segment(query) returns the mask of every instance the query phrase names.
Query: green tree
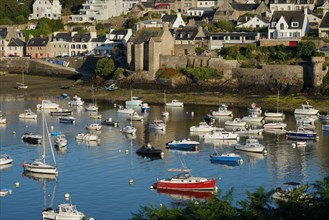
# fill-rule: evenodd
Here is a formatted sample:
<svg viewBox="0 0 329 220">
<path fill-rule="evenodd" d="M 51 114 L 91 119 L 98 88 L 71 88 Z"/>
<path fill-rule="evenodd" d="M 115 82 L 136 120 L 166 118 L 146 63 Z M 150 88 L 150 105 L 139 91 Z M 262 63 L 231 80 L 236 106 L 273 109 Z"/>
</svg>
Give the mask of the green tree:
<svg viewBox="0 0 329 220">
<path fill-rule="evenodd" d="M 108 78 L 112 78 L 114 74 L 115 68 L 115 63 L 113 59 L 105 57 L 98 60 L 96 64 L 96 69 L 95 71 L 97 75 L 103 77 Z"/>
<path fill-rule="evenodd" d="M 314 43 L 315 42 L 310 41 L 306 41 L 304 42 L 300 42 L 297 47 L 297 55 L 300 57 L 309 57 L 313 56 L 316 52 L 316 47 Z"/>
<path fill-rule="evenodd" d="M 234 29 L 234 25 L 230 22 L 228 21 L 222 20 L 216 23 L 215 24 L 216 27 L 222 31 L 227 32 L 225 31 L 229 32 L 232 32 Z"/>
<path fill-rule="evenodd" d="M 133 28 L 134 24 L 138 22 L 138 19 L 136 18 L 129 18 L 125 21 L 124 25 L 124 28 L 131 29 L 129 28 Z"/>
</svg>

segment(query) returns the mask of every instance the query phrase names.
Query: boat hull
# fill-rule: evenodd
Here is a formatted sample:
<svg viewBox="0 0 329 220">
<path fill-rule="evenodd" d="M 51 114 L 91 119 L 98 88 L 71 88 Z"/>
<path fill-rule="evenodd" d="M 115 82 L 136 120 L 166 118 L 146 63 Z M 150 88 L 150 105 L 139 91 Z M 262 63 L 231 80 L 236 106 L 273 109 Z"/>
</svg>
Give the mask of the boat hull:
<svg viewBox="0 0 329 220">
<path fill-rule="evenodd" d="M 215 155 L 211 155 L 210 158 L 210 160 L 215 161 L 233 162 L 240 161 L 241 159 L 241 157 L 239 156 L 227 156 Z"/>
<path fill-rule="evenodd" d="M 257 146 L 253 147 L 249 147 L 244 145 L 236 145 L 235 148 L 237 150 L 248 152 L 257 153 L 262 153 L 264 152 L 264 148 L 263 146 L 255 147 Z"/>
<path fill-rule="evenodd" d="M 317 134 L 315 132 L 309 133 L 300 133 L 292 131 L 288 131 L 286 132 L 286 136 L 288 139 L 292 139 L 309 140 L 316 140 L 317 138 Z"/>
<path fill-rule="evenodd" d="M 198 151 L 198 144 L 167 144 L 167 148 L 173 150 L 189 151 Z"/>
<path fill-rule="evenodd" d="M 156 187 L 159 189 L 170 189 L 174 190 L 197 191 L 210 191 L 215 190 L 216 186 L 216 179 L 206 181 L 202 182 L 183 183 L 179 183 L 175 182 L 175 183 L 168 181 L 163 180 L 159 180 L 156 184 Z"/>
<path fill-rule="evenodd" d="M 294 114 L 303 115 L 316 115 L 318 114 L 318 110 L 314 109 L 310 109 L 304 110 L 306 109 L 295 109 Z"/>
<path fill-rule="evenodd" d="M 47 166 L 37 166 L 26 163 L 22 163 L 24 164 L 22 165 L 24 169 L 24 171 L 30 172 L 33 173 L 48 174 L 57 175 L 58 173 L 57 168 L 54 167 L 49 165 Z"/>
</svg>

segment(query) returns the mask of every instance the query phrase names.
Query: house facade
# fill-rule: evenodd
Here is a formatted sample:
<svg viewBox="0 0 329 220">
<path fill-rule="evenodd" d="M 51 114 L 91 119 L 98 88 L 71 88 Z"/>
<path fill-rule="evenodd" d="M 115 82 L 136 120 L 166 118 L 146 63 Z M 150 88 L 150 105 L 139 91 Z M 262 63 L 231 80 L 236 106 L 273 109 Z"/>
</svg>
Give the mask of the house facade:
<svg viewBox="0 0 329 220">
<path fill-rule="evenodd" d="M 25 42 L 18 38 L 11 38 L 7 46 L 7 51 L 6 49 L 7 56 L 22 57 L 26 56 L 25 55 Z"/>
<path fill-rule="evenodd" d="M 253 32 L 224 32 L 222 33 L 209 33 L 208 49 L 211 50 L 220 49 L 226 46 L 238 45 L 249 44 L 255 44 L 259 41 L 260 37 L 259 33 Z"/>
<path fill-rule="evenodd" d="M 314 10 L 316 0 L 271 0 L 270 5 L 270 9 L 272 12 L 277 11 L 296 11 L 300 10 L 302 11 L 306 8 L 311 9 L 309 10 Z"/>
<path fill-rule="evenodd" d="M 126 5 L 123 0 L 86 0 L 86 3 L 82 4 L 83 8 L 81 9 L 80 10 L 78 15 L 71 15 L 70 18 L 70 22 L 82 23 L 87 22 L 92 22 L 100 20 L 106 20 L 110 17 L 116 16 L 120 16 L 124 11 L 123 9 Z"/>
<path fill-rule="evenodd" d="M 196 53 L 196 48 L 199 47 L 203 47 L 206 42 L 206 36 L 201 26 L 197 27 L 199 28 L 192 27 L 188 27 L 180 29 L 175 30 L 174 34 L 175 42 L 175 55 L 195 55 Z"/>
<path fill-rule="evenodd" d="M 269 24 L 269 20 L 265 18 L 258 16 L 251 17 L 245 16 L 244 17 L 240 17 L 237 22 L 237 27 L 240 28 L 260 28 L 267 27 Z"/>
<path fill-rule="evenodd" d="M 59 1 L 60 0 L 52 0 L 52 2 L 49 0 L 35 0 L 32 7 L 33 11 L 33 13 L 29 15 L 29 20 L 36 19 L 47 18 L 57 20 L 61 19 L 61 16 L 62 6 Z"/>
<path fill-rule="evenodd" d="M 45 38 L 38 37 L 34 38 L 33 38 L 28 41 L 26 47 L 26 55 L 32 58 L 39 59 L 43 58 L 47 58 L 51 57 L 50 52 L 50 47 L 49 38 Z"/>
<path fill-rule="evenodd" d="M 180 13 L 175 14 L 177 15 L 163 15 L 161 18 L 162 22 L 167 23 L 169 26 L 169 28 L 175 28 L 184 27 L 185 25 L 185 23 Z"/>
<path fill-rule="evenodd" d="M 329 12 L 326 12 L 319 26 L 319 35 L 317 36 L 325 38 L 329 38 Z"/>
<path fill-rule="evenodd" d="M 154 75 L 160 67 L 160 59 L 161 55 L 174 55 L 174 38 L 171 33 L 167 24 L 165 23 L 162 29 L 156 28 L 151 28 L 149 29 L 145 28 L 139 31 L 135 36 L 131 38 L 127 45 L 127 63 L 131 70 L 138 71 L 146 71 L 150 74 L 150 78 L 154 78 Z"/>
<path fill-rule="evenodd" d="M 298 40 L 302 38 L 309 29 L 309 25 L 307 15 L 307 9 L 305 9 L 303 13 L 303 11 L 274 11 L 268 27 L 268 39 L 294 39 Z"/>
</svg>

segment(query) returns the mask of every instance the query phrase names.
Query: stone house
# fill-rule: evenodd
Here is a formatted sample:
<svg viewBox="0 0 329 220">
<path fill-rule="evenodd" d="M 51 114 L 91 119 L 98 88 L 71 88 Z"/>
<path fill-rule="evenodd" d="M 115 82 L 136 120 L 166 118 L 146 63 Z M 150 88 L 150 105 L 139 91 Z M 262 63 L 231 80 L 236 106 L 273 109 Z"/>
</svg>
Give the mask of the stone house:
<svg viewBox="0 0 329 220">
<path fill-rule="evenodd" d="M 2 27 L 4 28 L 0 28 L 0 57 L 4 57 L 8 55 L 5 54 L 7 54 L 6 49 L 7 51 L 7 46 L 9 42 L 8 35 L 8 31 L 6 27 Z"/>
<path fill-rule="evenodd" d="M 305 34 L 305 33 L 309 31 L 309 25 L 307 17 L 307 9 L 305 9 L 303 14 L 303 11 L 274 11 L 274 12 L 270 21 L 270 25 L 268 27 L 268 39 L 289 39 L 300 40 Z"/>
<path fill-rule="evenodd" d="M 151 78 L 154 78 L 154 75 L 160 67 L 160 59 L 161 55 L 174 55 L 174 38 L 169 30 L 168 26 L 165 22 L 162 29 L 158 28 L 144 28 L 140 30 L 135 36 L 130 39 L 127 45 L 127 63 L 130 69 L 136 71 L 147 71 L 150 75 Z"/>
<path fill-rule="evenodd" d="M 50 53 L 52 57 L 61 56 L 69 56 L 69 45 L 72 40 L 73 35 L 77 33 L 78 32 L 64 33 L 58 32 L 54 32 L 52 39 L 50 43 L 51 45 L 51 49 Z"/>
<path fill-rule="evenodd" d="M 262 17 L 270 17 L 271 13 L 270 9 L 268 7 L 263 1 L 258 4 L 259 3 L 243 3 L 231 2 L 231 0 L 224 0 L 220 6 L 219 6 L 214 15 L 213 20 L 214 21 L 226 20 L 227 21 L 237 21 L 237 19 L 241 16 L 245 14 L 255 14 Z"/>
<path fill-rule="evenodd" d="M 96 32 L 90 32 L 92 33 L 84 34 L 78 34 L 73 35 L 72 40 L 73 41 L 69 43 L 69 56 L 77 56 L 81 55 L 88 54 L 91 50 L 90 42 L 92 38 L 96 38 Z"/>
<path fill-rule="evenodd" d="M 175 30 L 173 34 L 175 38 L 175 55 L 195 55 L 196 51 L 194 50 L 198 47 L 204 47 L 206 43 L 206 36 L 201 26 L 197 27 L 199 28 L 193 27 L 187 27 L 180 29 Z"/>
<path fill-rule="evenodd" d="M 32 58 L 37 58 L 35 59 L 44 58 L 49 58 L 50 56 L 50 49 L 51 45 L 49 42 L 49 38 L 35 37 L 36 38 L 32 38 L 27 42 L 26 49 L 26 55 Z"/>
<path fill-rule="evenodd" d="M 198 0 L 156 0 L 155 3 L 155 7 L 158 8 L 160 7 L 163 8 L 171 9 L 175 11 L 180 13 L 185 14 L 186 12 L 189 8 L 198 7 Z"/>
<path fill-rule="evenodd" d="M 163 27 L 163 23 L 165 23 L 161 20 L 146 20 L 142 21 L 138 21 L 140 22 L 134 24 L 133 30 L 133 34 L 135 34 L 140 30 L 144 28 L 161 28 Z"/>
<path fill-rule="evenodd" d="M 158 7 L 158 8 L 155 7 L 155 3 L 152 1 L 143 1 L 136 3 L 132 8 L 129 13 L 132 17 L 138 17 L 136 18 L 142 17 L 146 14 L 150 15 L 149 16 L 154 13 L 157 14 L 161 14 L 163 13 L 170 14 L 170 9 Z"/>
<path fill-rule="evenodd" d="M 7 46 L 7 56 L 21 57 L 25 56 L 26 53 L 25 48 L 26 43 L 20 39 L 18 38 L 11 38 Z"/>
<path fill-rule="evenodd" d="M 49 0 L 35 0 L 32 7 L 33 11 L 33 13 L 29 15 L 29 20 L 36 19 L 47 18 L 57 20 L 61 19 L 61 14 L 62 6 L 59 1 L 60 0 L 52 0 L 52 2 Z"/>
</svg>

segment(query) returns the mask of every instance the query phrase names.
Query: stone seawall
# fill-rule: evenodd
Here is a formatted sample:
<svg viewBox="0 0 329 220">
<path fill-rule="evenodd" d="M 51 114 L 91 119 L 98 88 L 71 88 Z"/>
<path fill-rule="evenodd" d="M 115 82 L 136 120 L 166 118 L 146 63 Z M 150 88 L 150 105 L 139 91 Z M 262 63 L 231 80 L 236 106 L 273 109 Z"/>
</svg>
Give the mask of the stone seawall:
<svg viewBox="0 0 329 220">
<path fill-rule="evenodd" d="M 0 58 L 0 71 L 3 72 L 20 74 L 22 73 L 26 73 L 30 75 L 40 75 L 53 76 L 68 77 L 73 76 L 78 74 L 78 73 L 75 68 L 67 67 L 61 66 L 63 65 L 54 64 L 47 62 L 48 61 L 26 58 Z"/>
</svg>

